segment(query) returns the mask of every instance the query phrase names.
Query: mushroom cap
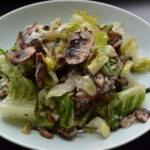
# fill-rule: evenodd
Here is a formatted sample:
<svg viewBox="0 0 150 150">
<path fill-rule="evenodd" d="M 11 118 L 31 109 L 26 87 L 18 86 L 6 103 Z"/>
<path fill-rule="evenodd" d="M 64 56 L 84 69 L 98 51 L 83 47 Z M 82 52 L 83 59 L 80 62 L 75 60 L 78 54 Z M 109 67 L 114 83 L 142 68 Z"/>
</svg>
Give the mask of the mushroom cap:
<svg viewBox="0 0 150 150">
<path fill-rule="evenodd" d="M 69 40 L 68 43 L 67 47 L 64 52 L 65 59 L 68 64 L 74 65 L 79 64 L 85 61 L 89 55 L 93 47 L 94 41 L 92 31 L 88 30 L 83 31 L 75 32 Z"/>
</svg>

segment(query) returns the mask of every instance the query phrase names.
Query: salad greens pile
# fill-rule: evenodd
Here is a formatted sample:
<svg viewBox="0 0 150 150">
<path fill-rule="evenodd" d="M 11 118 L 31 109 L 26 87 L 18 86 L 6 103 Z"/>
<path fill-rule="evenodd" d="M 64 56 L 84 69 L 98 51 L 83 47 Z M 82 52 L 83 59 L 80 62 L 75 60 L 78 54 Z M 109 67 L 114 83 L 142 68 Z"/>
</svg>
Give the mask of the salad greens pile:
<svg viewBox="0 0 150 150">
<path fill-rule="evenodd" d="M 138 57 L 136 40 L 125 32 L 122 23 L 102 24 L 97 24 L 97 17 L 89 15 L 86 11 L 73 10 L 71 21 L 63 24 L 59 18 L 51 22 L 50 25 L 39 25 L 36 23 L 26 27 L 25 30 L 19 33 L 16 39 L 15 45 L 10 49 L 6 51 L 0 48 L 0 96 L 1 100 L 0 105 L 0 114 L 6 117 L 24 119 L 31 124 L 26 124 L 22 133 L 28 133 L 33 128 L 39 130 L 42 136 L 44 135 L 43 130 L 50 134 L 54 132 L 65 138 L 73 138 L 79 131 L 88 132 L 95 132 L 99 133 L 105 138 L 109 136 L 112 130 L 115 130 L 121 127 L 121 121 L 137 109 L 141 108 L 146 95 L 146 91 L 145 87 L 134 80 L 132 73 L 150 71 L 150 59 L 146 57 Z"/>
</svg>

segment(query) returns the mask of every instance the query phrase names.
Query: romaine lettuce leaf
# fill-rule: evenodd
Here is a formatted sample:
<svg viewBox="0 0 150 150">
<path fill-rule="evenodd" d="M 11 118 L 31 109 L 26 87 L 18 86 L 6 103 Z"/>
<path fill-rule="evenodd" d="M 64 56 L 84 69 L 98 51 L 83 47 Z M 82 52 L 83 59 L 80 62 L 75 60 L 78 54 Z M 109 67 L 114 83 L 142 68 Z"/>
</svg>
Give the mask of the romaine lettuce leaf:
<svg viewBox="0 0 150 150">
<path fill-rule="evenodd" d="M 95 75 L 104 65 L 109 59 L 110 58 L 106 55 L 105 55 L 98 53 L 95 58 L 95 59 L 92 60 L 91 63 L 86 66 L 86 67 L 92 75 Z"/>
<path fill-rule="evenodd" d="M 138 56 L 137 46 L 136 42 L 134 38 L 129 38 L 129 40 L 122 46 L 120 50 L 122 54 L 125 54 L 127 56 L 131 56 L 134 64 L 137 60 Z"/>
<path fill-rule="evenodd" d="M 144 71 L 142 72 L 146 71 L 150 71 L 150 59 L 147 57 L 141 57 L 141 59 L 140 57 L 134 65 L 133 63 L 132 69 L 133 71 L 137 72 L 141 72 Z"/>
<path fill-rule="evenodd" d="M 84 29 L 80 26 L 80 24 L 76 22 L 69 22 L 66 27 L 66 30 L 69 35 L 70 35 L 76 31 L 78 31 L 79 29 L 79 31 Z"/>
<path fill-rule="evenodd" d="M 118 62 L 113 59 L 109 59 L 108 63 L 107 61 L 106 63 L 103 67 L 102 70 L 104 74 L 104 75 L 109 76 L 113 76 L 117 77 L 119 74 L 123 64 L 121 63 L 123 62 L 118 61 Z"/>
<path fill-rule="evenodd" d="M 36 119 L 38 126 L 40 126 L 49 128 L 53 128 L 54 124 L 54 122 L 49 120 L 48 117 L 48 115 L 51 115 L 50 108 L 53 107 L 54 109 L 54 106 L 51 106 L 51 100 L 47 101 L 46 100 L 46 96 L 50 88 L 51 87 L 46 86 L 48 87 L 45 86 L 38 94 L 38 98 L 36 103 L 35 112 Z"/>
<path fill-rule="evenodd" d="M 105 51 L 110 57 L 117 56 L 117 54 L 114 48 L 110 45 L 106 45 L 104 49 Z"/>
<path fill-rule="evenodd" d="M 117 129 L 120 125 L 121 120 L 128 115 L 134 110 L 142 107 L 140 106 L 142 105 L 145 98 L 145 87 L 141 85 L 139 85 L 122 91 L 113 96 L 111 100 L 108 104 L 108 113 L 107 111 L 108 119 L 108 123 L 111 129 L 113 130 Z"/>
<path fill-rule="evenodd" d="M 131 69 L 133 65 L 133 62 L 130 60 L 129 60 L 126 62 L 125 63 L 120 73 L 121 78 L 122 77 L 126 77 L 126 78 L 128 82 L 128 87 L 130 87 L 134 86 L 138 84 L 135 80 L 131 72 Z"/>
<path fill-rule="evenodd" d="M 93 26 L 92 27 L 96 24 L 97 18 L 97 16 L 93 16 L 89 15 L 87 11 L 74 10 L 73 12 L 72 19 L 73 21 L 83 25 L 89 26 Z"/>
<path fill-rule="evenodd" d="M 97 117 L 95 118 L 89 122 L 86 126 L 87 127 L 92 128 L 96 128 L 96 131 L 101 134 L 104 138 L 107 138 L 110 134 L 110 132 L 111 134 L 110 129 L 108 125 L 105 120 L 99 117 Z"/>
<path fill-rule="evenodd" d="M 24 104 L 20 103 L 16 104 L 12 103 L 0 102 L 0 114 L 4 116 L 4 117 L 15 118 L 26 119 L 32 121 L 36 120 L 35 119 L 34 111 L 35 107 L 35 104 Z"/>
<path fill-rule="evenodd" d="M 92 79 L 91 79 L 87 76 L 83 76 L 75 75 L 69 78 L 63 83 L 58 84 L 52 87 L 48 93 L 46 97 L 46 99 L 50 98 L 51 97 L 56 97 L 63 96 L 65 93 L 73 91 L 75 88 L 76 87 L 78 89 L 82 89 L 87 93 L 90 95 L 92 95 L 92 96 L 96 94 L 96 87 Z"/>
<path fill-rule="evenodd" d="M 10 101 L 14 103 L 22 103 L 35 102 L 37 99 L 37 91 L 35 86 L 33 82 L 30 80 L 24 77 L 20 74 L 15 72 L 13 72 L 9 74 L 10 83 L 9 86 L 8 93 L 7 97 L 2 101 L 8 102 L 7 101 L 9 102 Z"/>
<path fill-rule="evenodd" d="M 63 83 L 61 83 L 56 85 L 51 88 L 46 97 L 46 99 L 50 98 L 51 97 L 57 97 L 62 96 L 66 93 L 74 90 L 75 86 L 74 81 L 69 78 Z"/>
<path fill-rule="evenodd" d="M 60 126 L 64 128 L 69 128 L 73 126 L 74 122 L 74 114 L 73 103 L 72 99 L 73 93 L 71 92 L 69 93 L 67 93 L 61 97 L 60 96 L 59 102 L 60 100 L 59 105 L 59 110 L 60 122 Z"/>
<path fill-rule="evenodd" d="M 5 54 L 5 50 L 4 50 L 0 48 L 0 55 L 1 55 Z"/>
<path fill-rule="evenodd" d="M 113 23 L 113 26 L 112 31 L 119 33 L 122 35 L 122 45 L 120 49 L 121 53 L 127 55 L 125 56 L 130 56 L 134 59 L 132 59 L 134 64 L 137 60 L 138 56 L 137 45 L 136 40 L 127 34 L 126 33 L 124 30 L 123 24 L 119 23 Z"/>
<path fill-rule="evenodd" d="M 94 30 L 93 32 L 94 40 L 94 47 L 98 49 L 104 49 L 107 44 L 108 38 L 107 33 L 106 32 L 102 32 L 98 30 Z"/>
<path fill-rule="evenodd" d="M 10 73 L 13 72 L 13 68 L 12 64 L 9 63 L 6 58 L 5 55 L 0 55 L 0 71 L 4 74 L 9 77 Z"/>
<path fill-rule="evenodd" d="M 74 76 L 75 88 L 76 86 L 78 90 L 81 89 L 83 90 L 88 94 L 92 96 L 94 96 L 96 93 L 96 87 L 93 81 L 90 77 L 86 76 L 76 76 L 75 78 Z"/>
<path fill-rule="evenodd" d="M 47 57 L 49 56 L 45 57 L 45 59 L 48 75 L 49 73 L 50 77 L 48 76 L 46 79 L 45 83 L 49 85 L 50 86 L 56 85 L 58 82 L 59 81 L 55 72 L 54 71 L 55 67 L 56 69 L 56 64 L 55 60 L 51 57 Z"/>
</svg>

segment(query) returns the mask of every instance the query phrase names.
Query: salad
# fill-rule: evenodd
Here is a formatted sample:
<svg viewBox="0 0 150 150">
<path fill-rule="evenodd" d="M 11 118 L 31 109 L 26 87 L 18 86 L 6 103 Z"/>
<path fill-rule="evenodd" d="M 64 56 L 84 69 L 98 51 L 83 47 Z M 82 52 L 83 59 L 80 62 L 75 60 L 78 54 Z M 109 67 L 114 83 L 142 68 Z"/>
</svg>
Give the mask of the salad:
<svg viewBox="0 0 150 150">
<path fill-rule="evenodd" d="M 36 23 L 26 27 L 23 31 L 19 32 L 14 46 L 7 51 L 0 49 L 0 114 L 5 117 L 26 120 L 26 123 L 21 132 L 29 134 L 32 128 L 38 130 L 41 135 L 47 138 L 53 138 L 54 132 L 66 139 L 71 139 L 82 132 L 95 133 L 99 133 L 102 137 L 106 138 L 110 135 L 112 131 L 116 130 L 121 127 L 128 127 L 136 121 L 142 122 L 146 122 L 150 116 L 150 112 L 142 107 L 146 94 L 150 89 L 145 87 L 137 82 L 133 77 L 133 73 L 150 71 L 150 59 L 146 57 L 138 57 L 137 46 L 135 39 L 126 33 L 121 23 L 103 24 L 97 24 L 97 17 L 89 15 L 87 11 L 74 10 L 72 17 L 70 22 L 63 23 L 58 17 L 48 25 L 40 25 Z"/>
</svg>

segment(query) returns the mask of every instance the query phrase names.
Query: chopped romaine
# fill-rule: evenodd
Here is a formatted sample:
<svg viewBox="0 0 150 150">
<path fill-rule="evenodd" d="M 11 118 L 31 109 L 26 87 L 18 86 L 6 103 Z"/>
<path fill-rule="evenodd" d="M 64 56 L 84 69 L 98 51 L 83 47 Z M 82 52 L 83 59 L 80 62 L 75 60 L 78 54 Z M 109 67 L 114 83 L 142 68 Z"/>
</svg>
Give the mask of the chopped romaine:
<svg viewBox="0 0 150 150">
<path fill-rule="evenodd" d="M 141 59 L 140 57 L 134 65 L 133 63 L 132 70 L 136 72 L 143 71 L 150 71 L 150 59 L 147 57 L 141 57 Z"/>
<path fill-rule="evenodd" d="M 125 54 L 127 56 L 131 56 L 133 60 L 133 63 L 136 63 L 137 62 L 138 54 L 137 50 L 137 46 L 136 42 L 134 38 L 129 38 L 127 42 L 122 46 L 120 50 L 122 54 Z"/>
<path fill-rule="evenodd" d="M 77 10 L 74 10 L 74 12 L 72 16 L 72 19 L 73 21 L 86 26 L 94 26 L 95 25 L 97 20 L 97 16 L 91 16 L 87 13 L 89 12 Z"/>
<path fill-rule="evenodd" d="M 134 110 L 138 108 L 141 108 L 142 105 L 145 97 L 145 90 L 144 86 L 140 85 L 127 89 L 122 91 L 113 96 L 111 100 L 108 104 L 108 123 L 111 129 L 113 130 L 117 129 L 120 125 L 121 120 Z"/>
<path fill-rule="evenodd" d="M 111 134 L 110 129 L 105 120 L 99 117 L 97 117 L 95 118 L 89 122 L 86 126 L 87 127 L 92 128 L 96 128 L 96 131 L 101 134 L 104 138 L 107 138 L 110 134 L 110 132 Z"/>
<path fill-rule="evenodd" d="M 5 50 L 4 50 L 0 48 L 0 55 L 1 55 L 5 54 Z"/>
<path fill-rule="evenodd" d="M 35 121 L 35 117 L 34 113 L 35 105 L 33 104 L 29 104 L 17 103 L 17 104 L 9 102 L 10 103 L 4 102 L 0 102 L 0 112 L 3 116 L 7 117 L 14 118 L 26 119 L 31 121 Z"/>
<path fill-rule="evenodd" d="M 60 100 L 59 105 L 59 110 L 60 122 L 60 126 L 64 128 L 69 128 L 73 126 L 74 122 L 74 116 L 73 103 L 72 99 L 73 93 L 71 92 L 69 93 L 67 93 L 61 97 L 60 96 L 59 102 Z"/>
<path fill-rule="evenodd" d="M 107 55 L 105 55 L 98 53 L 96 56 L 96 58 L 92 60 L 90 64 L 86 66 L 88 67 L 87 68 L 92 75 L 95 75 L 104 65 L 109 59 Z"/>
</svg>

